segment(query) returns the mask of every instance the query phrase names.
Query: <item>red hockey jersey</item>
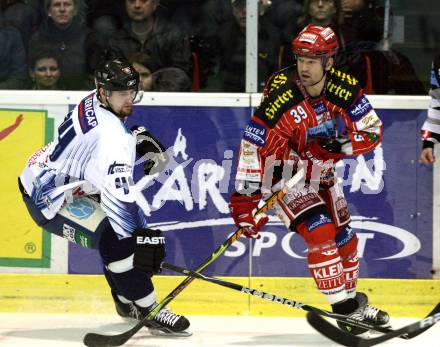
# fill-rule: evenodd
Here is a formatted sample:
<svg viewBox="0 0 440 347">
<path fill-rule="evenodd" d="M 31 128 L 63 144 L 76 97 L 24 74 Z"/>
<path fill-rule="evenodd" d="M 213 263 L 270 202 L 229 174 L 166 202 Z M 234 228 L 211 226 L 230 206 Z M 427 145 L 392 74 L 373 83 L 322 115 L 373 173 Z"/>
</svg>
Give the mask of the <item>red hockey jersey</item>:
<svg viewBox="0 0 440 347">
<path fill-rule="evenodd" d="M 296 66 L 292 66 L 275 73 L 266 85 L 261 103 L 255 111 L 245 129 L 240 149 L 239 160 L 237 172 L 237 180 L 255 182 L 261 182 L 263 176 L 266 159 L 270 157 L 279 160 L 288 160 L 292 152 L 299 154 L 306 146 L 308 141 L 313 137 L 328 138 L 344 137 L 346 143 L 341 150 L 347 155 L 356 155 L 369 152 L 380 143 L 382 134 L 382 123 L 356 79 L 336 69 L 332 69 L 327 74 L 325 87 L 321 96 L 314 98 L 309 96 L 300 82 L 296 72 Z"/>
</svg>

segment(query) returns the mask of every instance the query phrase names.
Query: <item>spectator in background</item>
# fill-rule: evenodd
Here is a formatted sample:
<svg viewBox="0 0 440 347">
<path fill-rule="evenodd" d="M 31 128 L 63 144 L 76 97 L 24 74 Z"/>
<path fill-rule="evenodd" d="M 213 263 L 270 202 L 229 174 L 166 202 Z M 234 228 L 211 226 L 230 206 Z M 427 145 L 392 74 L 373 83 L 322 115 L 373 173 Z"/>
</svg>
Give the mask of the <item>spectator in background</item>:
<svg viewBox="0 0 440 347">
<path fill-rule="evenodd" d="M 302 29 L 305 25 L 310 24 L 329 26 L 337 33 L 341 47 L 337 56 L 336 67 L 342 71 L 350 74 L 359 79 L 360 84 L 368 94 L 424 94 L 423 84 L 417 76 L 411 62 L 403 55 L 392 49 L 386 51 L 379 48 L 383 30 L 383 9 L 378 6 L 374 0 L 303 0 L 303 13 L 298 20 L 298 30 Z M 283 66 L 288 66 L 293 57 L 287 54 L 283 59 Z"/>
<path fill-rule="evenodd" d="M 302 13 L 298 17 L 296 25 L 297 32 L 294 32 L 291 37 L 296 35 L 305 27 L 309 24 L 313 24 L 325 27 L 331 27 L 338 37 L 338 39 L 341 37 L 339 33 L 339 26 L 342 20 L 342 15 L 340 9 L 340 5 L 339 0 L 303 0 Z M 282 66 L 285 67 L 291 65 L 294 59 L 289 45 L 286 46 L 290 49 L 283 50 Z M 342 46 L 342 41 L 338 43 Z"/>
<path fill-rule="evenodd" d="M 152 73 L 146 66 L 145 62 L 150 57 L 146 54 L 142 53 L 136 53 L 129 58 L 129 61 L 140 76 L 140 89 L 144 91 L 167 92 L 191 92 L 192 81 L 182 69 L 172 67 L 160 69 Z"/>
<path fill-rule="evenodd" d="M 183 70 L 186 74 L 190 75 L 191 71 L 191 53 L 188 39 L 180 33 L 179 28 L 165 18 L 154 15 L 161 0 L 125 0 L 125 7 L 129 20 L 124 23 L 123 28 L 117 31 L 110 40 L 110 45 L 112 49 L 121 51 L 126 59 L 136 53 L 142 52 L 150 56 L 144 65 L 153 72 L 161 68 L 168 67 L 177 67 Z"/>
<path fill-rule="evenodd" d="M 33 32 L 35 32 L 42 21 L 44 13 L 41 1 L 37 0 L 5 0 L 1 2 L 1 9 L 4 14 L 4 19 L 5 23 L 13 25 L 20 30 L 25 47 L 27 50 L 27 44 Z"/>
<path fill-rule="evenodd" d="M 60 79 L 61 75 L 58 56 L 53 52 L 46 50 L 36 50 L 30 58 L 29 61 L 29 74 L 31 82 L 29 88 L 35 90 L 59 90 L 64 89 L 60 83 Z"/>
<path fill-rule="evenodd" d="M 228 92 L 245 92 L 246 60 L 246 0 L 231 0 L 232 7 L 233 19 L 225 23 L 219 33 L 220 39 L 220 61 L 221 91 Z M 272 24 L 266 13 L 268 3 L 259 0 L 260 7 L 259 12 L 258 41 L 258 91 L 262 91 L 265 85 L 266 81 L 277 68 L 280 45 L 280 39 L 278 30 Z"/>
<path fill-rule="evenodd" d="M 182 6 L 190 5 L 194 3 L 198 5 L 198 6 L 202 5 L 205 0 L 160 0 L 160 5 L 157 10 L 156 13 L 157 15 L 165 17 L 170 20 L 172 16 L 173 16 L 175 11 Z M 179 24 L 177 23 L 175 22 L 175 24 Z"/>
<path fill-rule="evenodd" d="M 120 0 L 88 0 L 87 4 L 88 8 L 87 21 L 89 27 L 95 32 L 97 41 L 100 46 L 104 46 L 108 44 L 108 41 L 115 32 L 121 28 L 125 17 L 124 16 L 125 13 L 124 2 Z"/>
<path fill-rule="evenodd" d="M 330 25 L 334 29 L 338 29 L 342 19 L 340 8 L 339 0 L 304 0 L 303 4 L 303 8 L 302 15 L 298 19 L 298 27 L 300 32 L 307 24 L 313 24 L 325 27 Z"/>
<path fill-rule="evenodd" d="M 378 42 L 382 39 L 384 20 L 383 8 L 378 5 L 376 0 L 338 0 L 340 3 L 341 12 L 343 17 L 340 23 L 340 29 L 344 36 L 341 40 L 344 44 L 348 45 L 353 42 Z"/>
<path fill-rule="evenodd" d="M 54 50 L 60 58 L 60 68 L 61 74 L 65 80 L 66 88 L 73 89 L 93 89 L 93 85 L 92 71 L 98 59 L 99 49 L 94 34 L 85 26 L 83 6 L 84 7 L 82 0 L 44 0 L 44 2 L 47 19 L 43 24 L 32 36 L 29 43 L 29 52 L 32 56 L 35 50 L 44 49 Z"/>
<path fill-rule="evenodd" d="M 178 24 L 179 28 L 189 39 L 191 51 L 199 66 L 199 80 L 201 89 L 207 87 L 208 78 L 214 76 L 217 72 L 219 52 L 218 41 L 218 36 L 224 19 L 219 20 L 212 17 L 219 13 L 218 8 L 224 6 L 224 2 L 216 0 L 181 0 L 178 5 L 171 1 L 166 2 L 173 8 L 173 13 L 170 20 L 174 23 Z M 161 1 L 161 5 L 165 2 Z"/>
<path fill-rule="evenodd" d="M 191 80 L 184 71 L 178 68 L 171 67 L 158 70 L 152 73 L 152 87 L 151 91 L 160 92 L 191 92 Z"/>
<path fill-rule="evenodd" d="M 0 12 L 0 41 L 1 45 L 0 54 L 0 89 L 21 89 L 25 86 L 27 65 L 26 62 L 26 54 L 25 49 L 20 32 L 18 29 L 13 26 L 5 24 L 3 20 L 2 12 Z"/>
<path fill-rule="evenodd" d="M 149 55 L 142 53 L 136 53 L 129 57 L 129 61 L 138 74 L 139 74 L 140 78 L 139 86 L 141 90 L 146 91 L 152 91 L 152 75 L 150 70 L 145 66 L 145 61 L 149 60 Z"/>
<path fill-rule="evenodd" d="M 370 94 L 386 94 L 425 95 L 426 91 L 408 58 L 394 49 L 383 49 L 381 45 L 384 16 L 384 9 L 378 5 L 376 0 L 340 0 L 343 19 L 339 29 L 342 46 L 337 58 L 337 67 L 341 70 L 357 77 L 365 91 Z"/>
<path fill-rule="evenodd" d="M 423 148 L 420 156 L 420 160 L 423 164 L 432 165 L 436 159 L 434 155 L 434 145 L 440 143 L 440 54 L 435 56 L 432 64 L 431 75 L 431 88 L 429 93 L 431 97 L 430 105 L 428 111 L 427 118 L 422 127 L 422 132 Z"/>
<path fill-rule="evenodd" d="M 288 61 L 282 62 L 280 61 L 278 68 L 292 64 L 292 55 L 286 53 L 291 51 L 291 44 L 292 38 L 296 36 L 298 32 L 302 30 L 303 27 L 299 28 L 298 25 L 297 20 L 301 13 L 303 0 L 274 0 L 268 9 L 267 14 L 273 24 L 278 30 L 280 32 L 280 36 L 282 51 L 282 56 L 289 56 Z"/>
</svg>

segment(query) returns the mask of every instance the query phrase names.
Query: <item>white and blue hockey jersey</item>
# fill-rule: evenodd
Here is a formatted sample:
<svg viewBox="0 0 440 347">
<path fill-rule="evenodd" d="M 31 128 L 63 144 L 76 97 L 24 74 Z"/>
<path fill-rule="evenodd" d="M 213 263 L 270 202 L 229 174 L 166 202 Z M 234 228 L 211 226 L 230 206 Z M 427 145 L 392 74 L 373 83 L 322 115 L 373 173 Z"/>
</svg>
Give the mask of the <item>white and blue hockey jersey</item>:
<svg viewBox="0 0 440 347">
<path fill-rule="evenodd" d="M 79 188 L 86 194 L 100 194 L 101 200 L 101 207 L 108 217 L 112 226 L 119 237 L 129 237 L 136 227 L 147 227 L 145 216 L 136 203 L 136 193 L 133 182 L 133 170 L 136 153 L 135 149 L 136 141 L 133 135 L 125 128 L 124 124 L 97 99 L 96 94 L 92 93 L 83 99 L 66 117 L 58 129 L 58 138 L 33 154 L 29 159 L 20 177 L 22 183 L 26 191 L 47 219 L 52 219 L 72 195 L 73 191 Z"/>
<path fill-rule="evenodd" d="M 436 55 L 432 63 L 430 85 L 431 83 L 431 88 L 429 93 L 431 97 L 431 101 L 429 106 L 428 111 L 427 117 L 422 127 L 422 140 L 427 141 L 432 143 L 431 146 L 440 142 L 440 55 Z"/>
</svg>

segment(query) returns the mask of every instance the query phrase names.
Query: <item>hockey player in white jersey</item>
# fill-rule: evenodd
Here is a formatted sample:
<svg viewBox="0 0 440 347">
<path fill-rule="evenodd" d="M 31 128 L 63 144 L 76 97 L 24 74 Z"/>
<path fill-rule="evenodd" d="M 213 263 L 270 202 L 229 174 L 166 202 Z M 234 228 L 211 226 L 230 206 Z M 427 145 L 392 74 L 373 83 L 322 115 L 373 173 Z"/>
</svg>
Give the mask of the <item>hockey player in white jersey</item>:
<svg viewBox="0 0 440 347">
<path fill-rule="evenodd" d="M 133 105 L 141 98 L 138 89 L 140 76 L 129 63 L 115 59 L 101 63 L 95 72 L 96 90 L 87 96 L 68 114 L 58 129 L 57 139 L 34 153 L 29 159 L 19 179 L 19 187 L 29 212 L 37 224 L 50 232 L 66 238 L 85 247 L 98 249 L 104 265 L 104 271 L 119 315 L 140 320 L 148 314 L 156 304 L 156 296 L 151 277 L 160 270 L 160 265 L 165 256 L 165 240 L 160 231 L 149 229 L 145 216 L 136 203 L 136 194 L 133 184 L 133 170 L 137 150 L 141 155 L 153 153 L 158 159 L 150 159 L 144 169 L 148 171 L 163 158 L 163 146 L 141 126 L 133 135 L 124 125 L 125 119 L 131 114 Z M 185 332 L 190 322 L 183 316 L 175 314 L 168 309 L 162 309 L 154 318 L 155 332 L 175 334 Z"/>
<path fill-rule="evenodd" d="M 431 101 L 429 106 L 427 118 L 424 123 L 422 129 L 423 148 L 420 157 L 420 161 L 425 164 L 432 165 L 435 161 L 434 150 L 434 144 L 440 143 L 440 55 L 437 55 L 433 60 L 431 72 L 431 88 L 429 93 L 431 97 Z"/>
</svg>

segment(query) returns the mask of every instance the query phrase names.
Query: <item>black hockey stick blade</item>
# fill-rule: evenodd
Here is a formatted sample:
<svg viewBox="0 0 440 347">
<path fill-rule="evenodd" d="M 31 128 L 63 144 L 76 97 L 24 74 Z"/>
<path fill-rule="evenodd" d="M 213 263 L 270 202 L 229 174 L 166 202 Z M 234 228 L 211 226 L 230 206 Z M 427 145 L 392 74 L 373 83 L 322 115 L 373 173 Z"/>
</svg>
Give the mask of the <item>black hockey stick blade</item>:
<svg viewBox="0 0 440 347">
<path fill-rule="evenodd" d="M 127 331 L 123 333 L 115 335 L 104 335 L 96 333 L 87 333 L 84 337 L 83 341 L 84 345 L 91 347 L 105 347 L 120 346 L 124 344 L 143 327 L 151 327 L 149 326 L 157 327 L 157 325 L 151 325 L 150 322 L 151 320 L 144 319 L 144 320 L 138 322 L 134 327 Z"/>
<path fill-rule="evenodd" d="M 318 314 L 313 312 L 307 312 L 307 321 L 313 328 L 326 337 L 344 346 L 353 347 L 358 345 L 360 338 L 357 336 L 346 332 L 341 330 L 334 325 L 330 323 L 324 318 Z"/>
<path fill-rule="evenodd" d="M 438 303 L 430 313 L 426 316 L 424 320 L 428 320 L 432 319 L 436 320 L 430 325 L 425 326 L 427 327 L 422 328 L 411 333 L 406 334 L 407 339 L 411 339 L 419 335 L 427 330 L 432 327 L 435 323 L 439 321 L 440 317 L 440 303 Z M 434 317 L 435 318 L 430 318 L 430 317 Z"/>
<path fill-rule="evenodd" d="M 309 312 L 307 315 L 307 320 L 311 326 L 323 335 L 332 340 L 342 345 L 350 347 L 367 347 L 376 345 L 389 340 L 393 338 L 400 337 L 405 339 L 409 339 L 419 335 L 427 330 L 440 320 L 440 302 L 430 313 L 429 315 L 422 320 L 416 322 L 408 325 L 396 330 L 391 331 L 375 338 L 368 339 L 353 335 L 338 328 L 319 315 L 314 312 Z"/>
<path fill-rule="evenodd" d="M 101 347 L 118 346 L 122 345 L 126 342 L 139 330 L 144 326 L 144 322 L 138 322 L 134 327 L 127 331 L 123 333 L 116 335 L 105 335 L 94 333 L 87 333 L 84 338 L 83 342 L 86 346 L 93 347 Z"/>
</svg>

